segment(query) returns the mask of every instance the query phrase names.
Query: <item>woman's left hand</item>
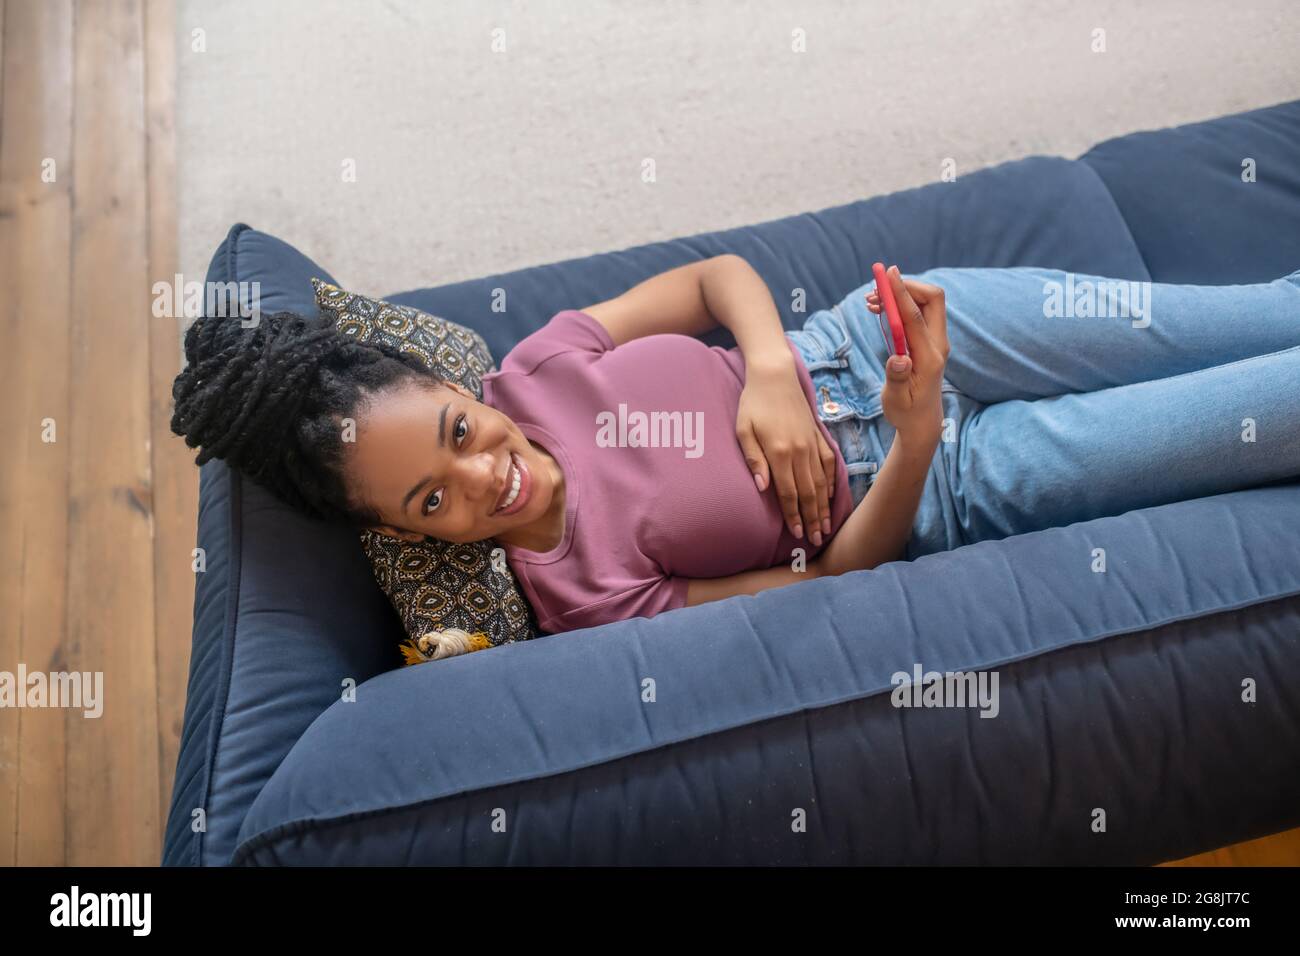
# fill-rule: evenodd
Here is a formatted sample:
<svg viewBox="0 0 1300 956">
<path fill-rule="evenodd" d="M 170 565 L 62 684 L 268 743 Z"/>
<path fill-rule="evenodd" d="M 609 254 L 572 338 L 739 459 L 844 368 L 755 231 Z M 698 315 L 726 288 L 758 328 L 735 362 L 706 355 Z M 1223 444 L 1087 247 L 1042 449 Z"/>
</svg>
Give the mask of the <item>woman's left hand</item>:
<svg viewBox="0 0 1300 956">
<path fill-rule="evenodd" d="M 747 368 L 745 385 L 740 398 L 736 429 L 737 437 L 758 489 L 763 492 L 774 482 L 787 526 L 795 537 L 806 535 L 818 548 L 831 531 L 829 498 L 834 494 L 837 459 L 819 429 L 792 363 L 772 368 Z"/>
</svg>

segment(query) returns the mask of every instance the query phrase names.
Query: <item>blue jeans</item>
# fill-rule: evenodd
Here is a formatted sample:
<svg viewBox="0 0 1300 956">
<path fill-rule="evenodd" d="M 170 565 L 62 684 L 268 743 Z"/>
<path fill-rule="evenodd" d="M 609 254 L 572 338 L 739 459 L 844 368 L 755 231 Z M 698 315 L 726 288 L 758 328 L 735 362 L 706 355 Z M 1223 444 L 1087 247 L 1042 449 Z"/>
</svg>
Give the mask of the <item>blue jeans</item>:
<svg viewBox="0 0 1300 956">
<path fill-rule="evenodd" d="M 1300 272 L 1258 285 L 1206 286 L 1126 282 L 1035 267 L 1002 268 L 939 268 L 914 277 L 945 289 L 951 350 L 943 385 L 944 432 L 929 473 L 907 550 L 908 559 L 968 544 L 1300 476 Z M 888 347 L 864 298 L 875 282 L 855 290 L 836 306 L 811 314 L 802 330 L 787 333 L 810 369 L 821 418 L 835 436 L 847 465 L 854 502 L 864 498 L 895 436 L 880 407 Z"/>
</svg>

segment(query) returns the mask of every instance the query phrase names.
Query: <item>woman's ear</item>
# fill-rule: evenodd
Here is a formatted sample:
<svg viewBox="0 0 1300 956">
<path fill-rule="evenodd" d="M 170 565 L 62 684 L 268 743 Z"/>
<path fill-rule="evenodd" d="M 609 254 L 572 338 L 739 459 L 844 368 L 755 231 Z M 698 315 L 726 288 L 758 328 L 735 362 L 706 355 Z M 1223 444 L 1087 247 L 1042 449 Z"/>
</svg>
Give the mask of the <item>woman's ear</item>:
<svg viewBox="0 0 1300 956">
<path fill-rule="evenodd" d="M 426 535 L 397 528 L 390 525 L 382 524 L 380 525 L 373 525 L 368 529 L 383 535 L 405 541 L 409 543 L 423 543 L 426 539 Z"/>
<path fill-rule="evenodd" d="M 465 387 L 453 381 L 444 380 L 443 383 L 446 387 L 456 392 L 462 396 L 472 401 L 477 400 L 473 393 Z"/>
</svg>

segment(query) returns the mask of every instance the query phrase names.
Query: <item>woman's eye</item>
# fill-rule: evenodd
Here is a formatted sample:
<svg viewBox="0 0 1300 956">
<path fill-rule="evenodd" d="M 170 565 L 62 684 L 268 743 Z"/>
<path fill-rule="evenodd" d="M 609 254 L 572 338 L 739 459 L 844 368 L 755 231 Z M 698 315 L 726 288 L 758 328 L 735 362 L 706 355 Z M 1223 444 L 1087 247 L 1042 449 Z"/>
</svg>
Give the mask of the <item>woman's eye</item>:
<svg viewBox="0 0 1300 956">
<path fill-rule="evenodd" d="M 465 416 L 461 414 L 456 421 L 453 430 L 453 436 L 458 446 L 462 443 L 468 432 L 468 425 Z"/>
<path fill-rule="evenodd" d="M 443 489 L 439 488 L 429 495 L 424 504 L 424 511 L 425 515 L 429 515 L 440 506 L 443 494 Z"/>
</svg>

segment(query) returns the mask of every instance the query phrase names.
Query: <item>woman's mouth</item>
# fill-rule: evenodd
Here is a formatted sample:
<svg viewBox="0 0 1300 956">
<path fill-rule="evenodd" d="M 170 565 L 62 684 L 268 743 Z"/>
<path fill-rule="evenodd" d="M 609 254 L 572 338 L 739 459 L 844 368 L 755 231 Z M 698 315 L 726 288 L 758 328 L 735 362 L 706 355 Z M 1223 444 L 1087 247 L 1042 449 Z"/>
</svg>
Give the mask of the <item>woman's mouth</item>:
<svg viewBox="0 0 1300 956">
<path fill-rule="evenodd" d="M 527 502 L 531 492 L 531 476 L 525 463 L 516 453 L 511 452 L 511 461 L 508 476 L 508 482 L 503 490 L 493 514 L 497 516 L 506 516 L 517 512 L 523 508 Z"/>
</svg>

